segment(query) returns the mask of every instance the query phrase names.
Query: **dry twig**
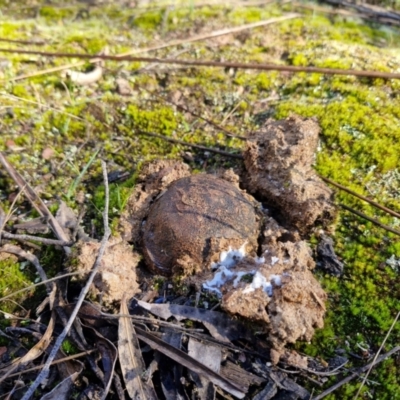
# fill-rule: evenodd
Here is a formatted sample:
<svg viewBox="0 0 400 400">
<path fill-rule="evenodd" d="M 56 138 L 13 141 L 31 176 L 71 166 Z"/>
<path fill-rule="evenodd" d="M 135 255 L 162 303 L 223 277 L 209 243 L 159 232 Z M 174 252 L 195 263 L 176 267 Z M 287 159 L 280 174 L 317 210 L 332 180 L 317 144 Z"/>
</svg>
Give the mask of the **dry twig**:
<svg viewBox="0 0 400 400">
<path fill-rule="evenodd" d="M 12 234 L 8 232 L 3 231 L 1 234 L 4 238 L 8 239 L 12 239 L 22 241 L 34 241 L 42 243 L 48 245 L 69 246 L 73 246 L 73 242 L 68 242 L 60 240 L 53 239 L 34 236 L 33 235 L 21 234 Z"/>
<path fill-rule="evenodd" d="M 333 185 L 342 190 L 362 200 L 367 202 L 375 207 L 380 209 L 384 211 L 397 218 L 400 218 L 400 214 L 372 200 L 351 190 L 344 186 L 328 178 L 324 177 L 321 176 L 321 179 L 328 183 Z"/>
<path fill-rule="evenodd" d="M 391 350 L 375 359 L 370 363 L 358 369 L 353 373 L 339 382 L 329 388 L 317 396 L 312 398 L 315 400 L 321 400 L 329 394 L 335 391 L 335 390 L 359 376 L 359 374 L 364 372 L 368 370 L 379 363 L 383 361 L 400 350 L 400 346 L 396 346 Z"/>
<path fill-rule="evenodd" d="M 277 71 L 299 73 L 299 72 L 314 73 L 320 73 L 330 75 L 342 75 L 374 78 L 395 79 L 400 79 L 400 73 L 389 73 L 378 71 L 362 70 L 344 69 L 294 66 L 271 64 L 261 64 L 234 62 L 230 61 L 226 62 L 221 62 L 209 60 L 191 60 L 169 59 L 150 57 L 141 57 L 113 55 L 97 55 L 96 61 L 102 60 L 119 61 L 142 62 L 184 65 L 190 67 L 198 67 L 203 66 L 225 68 L 231 68 L 270 71 Z M 71 58 L 78 58 L 88 60 L 93 60 L 93 55 L 82 53 L 72 53 L 50 52 L 28 50 L 10 49 L 0 48 L 0 52 L 9 53 L 39 55 L 46 57 Z"/>
<path fill-rule="evenodd" d="M 373 223 L 381 228 L 382 228 L 390 232 L 400 236 L 400 231 L 390 227 L 380 222 L 380 221 L 352 208 L 346 205 L 340 203 L 340 207 L 360 217 Z"/>
<path fill-rule="evenodd" d="M 354 400 L 357 400 L 362 388 L 366 381 L 378 357 L 382 350 L 382 349 L 391 333 L 391 332 L 398 320 L 400 316 L 400 311 L 399 311 L 394 320 L 384 339 L 377 352 L 368 370 L 363 379 L 355 397 Z"/>
<path fill-rule="evenodd" d="M 10 176 L 25 194 L 28 199 L 36 210 L 38 211 L 40 215 L 48 220 L 50 226 L 55 234 L 60 240 L 65 242 L 69 242 L 68 238 L 62 228 L 41 199 L 31 187 L 24 179 L 15 169 L 8 161 L 2 152 L 0 152 L 0 162 L 6 170 Z M 66 254 L 70 254 L 71 250 L 69 247 L 65 246 L 63 248 Z"/>
<path fill-rule="evenodd" d="M 62 332 L 58 337 L 54 345 L 42 370 L 28 390 L 23 396 L 22 400 L 29 400 L 32 396 L 40 384 L 48 377 L 49 369 L 58 351 L 71 328 L 82 304 L 99 269 L 111 231 L 108 222 L 109 197 L 109 193 L 107 173 L 107 168 L 105 162 L 102 160 L 103 175 L 105 190 L 105 208 L 103 214 L 104 233 L 96 260 L 93 266 L 92 271 L 88 278 L 86 283 L 80 294 L 73 311 L 67 323 Z"/>
<path fill-rule="evenodd" d="M 193 36 L 189 38 L 177 40 L 141 49 L 136 49 L 116 56 L 114 57 L 120 58 L 129 56 L 133 54 L 139 54 L 162 49 L 173 46 L 177 46 L 198 41 L 204 40 L 242 31 L 275 23 L 298 17 L 298 14 L 289 14 L 282 17 L 272 18 L 271 19 L 250 24 L 246 24 L 241 26 L 219 30 L 209 33 Z M 85 64 L 83 61 L 74 63 L 28 74 L 18 76 L 11 79 L 7 79 L 7 81 L 15 81 L 61 71 L 72 68 L 76 68 Z M 89 63 L 96 63 L 102 58 L 90 56 Z"/>
</svg>

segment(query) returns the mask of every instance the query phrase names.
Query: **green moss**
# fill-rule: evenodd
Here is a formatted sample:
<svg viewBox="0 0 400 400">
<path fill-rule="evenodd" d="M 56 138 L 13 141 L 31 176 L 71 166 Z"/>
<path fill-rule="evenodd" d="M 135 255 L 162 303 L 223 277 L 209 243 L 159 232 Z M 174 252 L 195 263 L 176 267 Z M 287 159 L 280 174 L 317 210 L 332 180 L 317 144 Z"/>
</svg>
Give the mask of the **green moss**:
<svg viewBox="0 0 400 400">
<path fill-rule="evenodd" d="M 2 271 L 0 283 L 0 298 L 9 295 L 14 292 L 32 284 L 31 277 L 22 270 L 20 262 L 16 262 L 11 258 L 7 258 L 0 261 L 0 270 Z M 32 291 L 19 294 L 1 302 L 1 310 L 3 311 L 12 313 L 14 310 L 19 309 L 18 303 L 31 294 L 32 294 Z"/>
<path fill-rule="evenodd" d="M 46 6 L 43 6 L 39 8 L 39 15 L 44 18 L 48 19 L 49 21 L 53 21 L 55 20 L 73 17 L 73 13 L 71 9 Z"/>
<path fill-rule="evenodd" d="M 69 356 L 69 355 L 73 355 L 78 353 L 79 351 L 77 347 L 68 339 L 67 339 L 65 340 L 64 340 L 61 347 L 64 353 Z"/>
<path fill-rule="evenodd" d="M 157 28 L 160 24 L 162 20 L 162 15 L 163 14 L 158 11 L 148 11 L 134 18 L 133 22 L 134 26 L 144 30 L 153 30 Z"/>
</svg>

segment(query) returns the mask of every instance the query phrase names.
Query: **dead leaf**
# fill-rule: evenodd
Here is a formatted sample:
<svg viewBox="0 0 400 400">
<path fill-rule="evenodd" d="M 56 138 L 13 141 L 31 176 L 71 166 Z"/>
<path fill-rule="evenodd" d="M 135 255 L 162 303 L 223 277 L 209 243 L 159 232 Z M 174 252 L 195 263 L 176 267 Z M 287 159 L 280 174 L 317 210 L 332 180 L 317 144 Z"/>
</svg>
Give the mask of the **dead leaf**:
<svg viewBox="0 0 400 400">
<path fill-rule="evenodd" d="M 80 372 L 83 368 L 83 364 L 84 365 L 81 361 L 72 359 L 70 360 L 65 360 L 62 362 L 56 364 L 61 379 L 65 379 L 71 376 L 75 373 L 81 374 L 80 373 Z M 67 357 L 65 353 L 61 350 L 59 350 L 54 360 L 63 359 Z"/>
<path fill-rule="evenodd" d="M 174 304 L 151 304 L 138 300 L 138 304 L 139 306 L 164 319 L 167 319 L 173 316 L 179 321 L 186 319 L 197 321 L 203 323 L 213 337 L 218 340 L 226 342 L 243 338 L 252 339 L 249 333 L 243 324 L 223 313 L 187 306 L 182 306 Z"/>
<path fill-rule="evenodd" d="M 99 351 L 101 356 L 101 360 L 104 374 L 103 381 L 104 390 L 100 398 L 102 400 L 106 399 L 108 393 L 111 386 L 112 381 L 114 373 L 117 356 L 117 350 L 113 343 L 102 335 L 95 329 L 82 324 L 86 329 L 94 335 L 94 340 Z"/>
<path fill-rule="evenodd" d="M 55 312 L 53 309 L 49 323 L 47 327 L 46 331 L 41 339 L 22 357 L 16 360 L 12 363 L 10 367 L 4 375 L 0 377 L 0 383 L 4 381 L 9 375 L 31 362 L 40 356 L 48 347 L 52 338 L 52 334 L 54 329 L 56 316 Z"/>
<path fill-rule="evenodd" d="M 215 372 L 187 354 L 163 341 L 154 335 L 137 327 L 135 327 L 138 338 L 148 344 L 149 346 L 181 364 L 190 370 L 199 374 L 207 377 L 210 381 L 219 386 L 224 390 L 240 399 L 245 397 L 246 389 L 239 384 L 234 383 Z"/>
<path fill-rule="evenodd" d="M 166 400 L 183 400 L 188 398 L 184 392 L 181 380 L 183 369 L 182 365 L 175 362 L 158 352 L 154 359 L 158 360 L 161 386 Z M 162 340 L 176 348 L 181 349 L 182 333 L 174 331 L 173 329 L 166 328 L 162 335 Z"/>
<path fill-rule="evenodd" d="M 188 354 L 192 357 L 208 367 L 219 374 L 222 355 L 219 347 L 214 346 L 202 343 L 190 337 L 188 345 Z M 198 397 L 202 400 L 211 400 L 215 399 L 215 389 L 213 384 L 205 377 L 192 372 L 193 379 L 197 386 Z"/>
<path fill-rule="evenodd" d="M 81 370 L 73 373 L 73 374 L 66 378 L 62 381 L 50 392 L 42 397 L 41 400 L 67 400 L 70 398 L 69 396 L 74 382 L 79 375 L 82 371 L 82 367 Z"/>
<path fill-rule="evenodd" d="M 71 231 L 75 230 L 78 223 L 78 220 L 74 212 L 64 201 L 60 201 L 60 205 L 58 209 L 55 217 L 57 221 L 63 230 L 65 234 L 69 241 L 71 240 Z"/>
<path fill-rule="evenodd" d="M 119 321 L 118 336 L 119 334 L 118 345 L 119 359 L 127 391 L 131 399 L 158 399 L 151 381 L 147 382 L 142 381 L 141 376 L 146 369 L 135 330 L 130 319 L 125 317 L 120 317 Z M 121 301 L 120 314 L 128 315 L 129 311 L 126 302 L 126 296 L 124 295 Z"/>
</svg>

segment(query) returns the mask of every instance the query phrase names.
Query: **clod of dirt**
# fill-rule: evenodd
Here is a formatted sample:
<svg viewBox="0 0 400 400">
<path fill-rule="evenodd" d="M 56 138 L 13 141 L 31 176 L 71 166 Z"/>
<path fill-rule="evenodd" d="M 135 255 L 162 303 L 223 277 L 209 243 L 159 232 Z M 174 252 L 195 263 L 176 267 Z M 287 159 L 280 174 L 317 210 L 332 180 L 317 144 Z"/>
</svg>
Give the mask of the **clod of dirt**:
<svg viewBox="0 0 400 400">
<path fill-rule="evenodd" d="M 271 358 L 274 363 L 278 362 L 280 357 L 284 352 L 284 348 L 287 343 L 294 343 L 298 340 L 310 341 L 316 328 L 322 327 L 327 296 L 319 283 L 314 277 L 311 271 L 315 266 L 311 251 L 306 242 L 299 240 L 296 234 L 283 229 L 273 218 L 269 218 L 266 223 L 262 248 L 263 257 L 256 259 L 245 256 L 234 266 L 228 270 L 231 277 L 219 289 L 222 295 L 221 304 L 222 308 L 231 314 L 239 315 L 249 320 L 263 323 L 267 330 L 269 341 L 272 346 Z M 244 276 L 248 279 L 237 279 Z"/>
<path fill-rule="evenodd" d="M 241 247 L 245 241 L 248 251 L 255 250 L 257 245 L 258 229 L 258 223 L 253 201 L 237 188 L 234 184 L 207 174 L 200 174 L 179 179 L 171 184 L 166 191 L 159 195 L 150 209 L 143 230 L 142 245 L 145 258 L 147 264 L 153 272 L 165 275 L 171 275 L 176 269 L 189 268 L 199 271 L 212 262 L 217 260 L 221 251 L 226 250 L 230 247 Z"/>
<path fill-rule="evenodd" d="M 318 176 L 312 168 L 314 157 L 318 145 L 319 125 L 312 119 L 302 119 L 296 115 L 287 119 L 279 121 L 268 120 L 262 129 L 249 135 L 244 154 L 244 159 L 246 170 L 243 182 L 246 188 L 250 193 L 259 195 L 270 205 L 278 209 L 285 219 L 285 223 L 296 228 L 302 233 L 307 233 L 317 220 L 329 220 L 335 213 L 332 201 L 332 192 Z"/>
<path fill-rule="evenodd" d="M 111 238 L 108 243 L 105 252 L 101 261 L 101 265 L 97 274 L 94 279 L 90 292 L 92 296 L 100 296 L 106 305 L 110 305 L 116 301 L 120 301 L 125 293 L 130 298 L 140 292 L 136 274 L 136 268 L 139 262 L 140 258 L 139 254 L 133 251 L 131 246 L 117 238 Z M 96 242 L 80 242 L 74 247 L 76 256 L 75 261 L 72 265 L 71 269 L 81 273 L 80 279 L 86 279 L 90 273 L 100 248 L 100 243 Z"/>
</svg>

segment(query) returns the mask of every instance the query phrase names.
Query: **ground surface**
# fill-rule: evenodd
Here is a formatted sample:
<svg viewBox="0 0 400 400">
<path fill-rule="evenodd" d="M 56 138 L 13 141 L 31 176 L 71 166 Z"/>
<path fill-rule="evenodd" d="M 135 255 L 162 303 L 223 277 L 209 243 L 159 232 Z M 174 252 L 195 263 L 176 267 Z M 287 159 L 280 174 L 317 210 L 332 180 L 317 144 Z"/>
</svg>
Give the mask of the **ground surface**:
<svg viewBox="0 0 400 400">
<path fill-rule="evenodd" d="M 400 166 L 400 81 L 321 74 L 263 72 L 230 68 L 192 68 L 170 65 L 106 61 L 101 79 L 90 85 L 74 84 L 62 71 L 35 76 L 38 72 L 80 61 L 72 59 L 2 53 L 0 61 L 0 148 L 16 168 L 49 204 L 59 197 L 79 211 L 83 203 L 87 209 L 84 221 L 87 233 L 101 237 L 101 212 L 104 202 L 100 158 L 106 159 L 110 172 L 128 172 L 131 179 L 111 186 L 111 218 L 115 221 L 123 208 L 134 182 L 132 178 L 144 161 L 157 158 L 185 158 L 195 170 L 213 169 L 240 165 L 238 160 L 169 143 L 140 133 L 144 131 L 240 153 L 243 142 L 193 114 L 207 118 L 235 135 L 246 136 L 268 117 L 279 119 L 294 113 L 318 119 L 322 129 L 320 147 L 315 164 L 318 173 L 392 208 L 399 210 Z M 210 39 L 170 46 L 143 54 L 163 58 L 270 63 L 288 65 L 400 72 L 399 33 L 396 29 L 363 23 L 356 19 L 302 10 L 290 5 L 247 6 L 240 4 L 221 6 L 197 6 L 195 1 L 188 7 L 155 5 L 148 9 L 111 4 L 100 4 L 84 10 L 85 3 L 26 7 L 26 2 L 2 2 L 3 12 L 0 18 L 0 38 L 30 41 L 24 44 L 2 42 L 0 47 L 95 54 L 107 48 L 110 54 L 117 54 L 189 38 L 195 35 L 281 16 L 290 11 L 302 11 L 301 17 Z M 340 279 L 317 271 L 318 278 L 329 295 L 325 328 L 318 331 L 311 343 L 298 345 L 297 350 L 326 360 L 339 349 L 349 356 L 353 365 L 362 365 L 370 354 L 375 354 L 400 308 L 400 240 L 397 236 L 343 210 L 336 223 L 335 249 L 345 264 L 345 274 Z M 371 380 L 363 390 L 363 398 L 400 399 L 399 356 L 385 361 L 370 374 Z M 0 297 L 24 286 L 36 279 L 33 268 L 10 259 L 1 260 Z M 355 208 L 395 228 L 400 221 L 341 191 L 335 201 Z M 0 200 L 6 212 L 18 192 L 9 177 L 0 170 Z M 57 272 L 58 253 L 46 247 L 38 254 L 50 277 Z M 360 383 L 353 382 L 332 394 L 329 399 L 352 399 Z M 24 312 L 16 303 L 25 299 L 16 297 L 1 304 L 1 310 L 17 313 Z M 383 348 L 388 350 L 400 342 L 400 327 L 397 323 Z M 30 206 L 21 200 L 17 203 L 19 213 L 30 212 Z M 89 70 L 90 64 L 69 68 L 75 71 Z M 24 306 L 30 308 L 37 306 L 25 301 Z"/>
</svg>

